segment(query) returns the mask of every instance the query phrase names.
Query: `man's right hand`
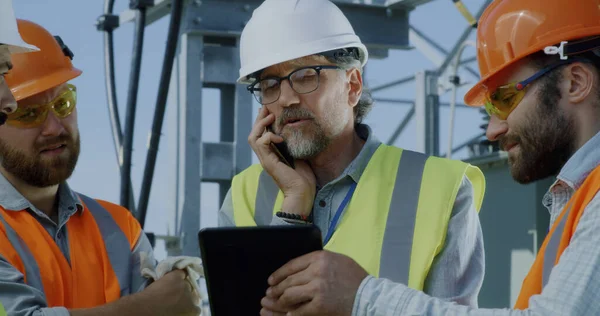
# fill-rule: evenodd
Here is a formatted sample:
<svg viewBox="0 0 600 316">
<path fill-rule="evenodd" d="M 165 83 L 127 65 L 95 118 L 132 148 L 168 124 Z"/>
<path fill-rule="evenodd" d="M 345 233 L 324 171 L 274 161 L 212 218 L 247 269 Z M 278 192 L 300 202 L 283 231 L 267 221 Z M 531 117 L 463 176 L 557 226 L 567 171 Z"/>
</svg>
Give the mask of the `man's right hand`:
<svg viewBox="0 0 600 316">
<path fill-rule="evenodd" d="M 195 316 L 200 315 L 201 309 L 197 305 L 200 300 L 199 293 L 194 292 L 192 286 L 186 278 L 186 273 L 181 270 L 175 270 L 166 274 L 161 278 L 153 283 L 141 292 L 123 297 L 120 299 L 111 303 L 93 308 L 69 310 L 71 316 L 93 316 L 116 315 L 130 316 L 137 315 L 160 316 Z"/>
<path fill-rule="evenodd" d="M 310 214 L 316 192 L 316 178 L 310 166 L 304 161 L 296 160 L 294 169 L 281 162 L 278 156 L 271 147 L 271 143 L 279 143 L 283 142 L 283 138 L 270 131 L 266 131 L 267 127 L 274 123 L 275 119 L 275 115 L 269 112 L 267 108 L 263 106 L 260 110 L 248 139 L 249 144 L 258 157 L 263 168 L 275 181 L 278 186 L 285 196 L 283 208 L 284 212 L 299 214 L 306 216 Z"/>
<path fill-rule="evenodd" d="M 198 306 L 200 302 L 200 293 L 196 293 L 192 286 L 186 278 L 187 274 L 182 270 L 175 270 L 166 274 L 161 278 L 153 283 L 139 294 L 144 297 L 145 303 L 152 307 L 155 311 L 162 311 L 167 315 L 199 315 L 201 310 Z"/>
</svg>

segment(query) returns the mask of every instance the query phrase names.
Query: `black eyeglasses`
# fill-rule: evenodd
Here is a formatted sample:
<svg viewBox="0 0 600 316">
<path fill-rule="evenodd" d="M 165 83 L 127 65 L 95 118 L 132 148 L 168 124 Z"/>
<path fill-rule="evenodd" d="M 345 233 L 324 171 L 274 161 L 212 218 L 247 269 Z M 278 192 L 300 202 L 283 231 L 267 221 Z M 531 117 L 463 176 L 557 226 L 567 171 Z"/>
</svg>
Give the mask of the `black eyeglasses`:
<svg viewBox="0 0 600 316">
<path fill-rule="evenodd" d="M 324 65 L 322 66 L 311 66 L 300 68 L 295 70 L 285 77 L 268 77 L 260 79 L 248 87 L 249 92 L 252 93 L 258 102 L 263 105 L 269 104 L 277 101 L 281 94 L 281 82 L 284 80 L 289 80 L 291 86 L 294 91 L 300 94 L 306 94 L 314 91 L 318 89 L 320 80 L 319 80 L 321 70 L 328 69 L 342 69 L 338 66 L 330 65 Z"/>
</svg>

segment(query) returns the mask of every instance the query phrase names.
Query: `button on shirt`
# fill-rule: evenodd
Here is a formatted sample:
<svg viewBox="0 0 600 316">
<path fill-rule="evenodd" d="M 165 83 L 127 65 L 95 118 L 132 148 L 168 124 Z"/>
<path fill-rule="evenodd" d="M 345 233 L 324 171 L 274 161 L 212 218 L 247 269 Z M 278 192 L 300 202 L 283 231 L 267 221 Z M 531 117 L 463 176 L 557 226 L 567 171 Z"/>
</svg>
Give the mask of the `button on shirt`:
<svg viewBox="0 0 600 316">
<path fill-rule="evenodd" d="M 448 230 L 444 247 L 434 262 L 425 282 L 424 291 L 430 295 L 454 301 L 460 304 L 476 307 L 478 295 L 482 285 L 484 274 L 484 253 L 482 233 L 478 215 L 473 202 L 473 190 L 470 182 L 465 176 L 459 189 L 448 226 Z M 362 124 L 357 127 L 357 133 L 365 142 L 364 146 L 356 157 L 338 178 L 318 189 L 312 211 L 314 222 L 319 228 L 325 238 L 336 211 L 353 183 L 357 183 L 371 158 L 381 143 L 373 134 L 369 126 Z M 219 226 L 235 226 L 231 191 L 229 191 L 219 212 Z M 271 225 L 292 225 L 274 215 Z"/>
<path fill-rule="evenodd" d="M 600 315 L 600 195 L 597 194 L 584 210 L 570 243 L 563 253 L 558 264 L 553 268 L 548 282 L 540 295 L 531 296 L 528 310 L 488 309 L 473 309 L 444 302 L 408 288 L 404 285 L 385 280 L 368 277 L 362 282 L 357 294 L 353 312 L 353 316 L 439 315 L 505 316 L 538 315 Z M 600 164 L 600 133 L 598 133 L 573 155 L 561 170 L 556 181 L 545 195 L 542 202 L 549 210 L 551 217 L 550 228 L 569 200 L 591 172 Z M 511 232 L 508 227 L 505 233 Z"/>
<path fill-rule="evenodd" d="M 66 183 L 60 184 L 58 192 L 58 215 L 56 221 L 52 219 L 43 212 L 39 210 L 17 191 L 0 172 L 0 205 L 7 211 L 28 212 L 39 222 L 53 239 L 70 265 L 69 236 L 66 225 L 70 218 L 84 211 L 84 207 L 79 198 L 69 187 Z M 9 316 L 71 316 L 65 307 L 48 308 L 44 294 L 35 288 L 23 283 L 23 275 L 0 255 L 0 300 Z M 153 256 L 153 250 L 146 235 L 142 233 L 132 252 L 131 288 L 132 294 L 144 289 L 147 283 L 140 273 L 140 252 L 145 252 Z"/>
</svg>

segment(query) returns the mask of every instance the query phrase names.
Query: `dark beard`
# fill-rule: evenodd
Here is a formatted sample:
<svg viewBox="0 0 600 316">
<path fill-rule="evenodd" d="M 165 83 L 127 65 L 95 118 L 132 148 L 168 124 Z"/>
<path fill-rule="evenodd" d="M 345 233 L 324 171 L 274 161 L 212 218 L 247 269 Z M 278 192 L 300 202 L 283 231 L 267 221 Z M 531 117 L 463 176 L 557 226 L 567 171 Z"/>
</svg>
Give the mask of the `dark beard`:
<svg viewBox="0 0 600 316">
<path fill-rule="evenodd" d="M 509 161 L 511 165 L 511 173 L 514 180 L 522 184 L 526 184 L 552 176 L 556 176 L 575 151 L 575 122 L 563 112 L 556 103 L 560 98 L 559 91 L 548 91 L 547 87 L 543 87 L 538 95 L 538 101 L 534 113 L 524 118 L 525 125 L 514 129 L 512 135 L 507 135 L 499 140 L 502 148 L 508 143 L 517 143 L 520 147 L 516 157 L 509 155 Z"/>
<path fill-rule="evenodd" d="M 21 151 L 11 147 L 4 142 L 0 141 L 0 154 L 2 167 L 8 172 L 17 178 L 32 186 L 41 188 L 56 185 L 61 183 L 68 179 L 72 174 L 77 163 L 80 150 L 80 140 L 78 135 L 75 139 L 69 135 L 62 135 L 58 137 L 44 141 L 44 143 L 36 144 L 35 149 L 36 156 L 31 156 Z M 40 148 L 58 142 L 66 142 L 65 152 L 68 153 L 68 157 L 54 157 L 51 159 L 42 159 L 38 154 Z"/>
</svg>

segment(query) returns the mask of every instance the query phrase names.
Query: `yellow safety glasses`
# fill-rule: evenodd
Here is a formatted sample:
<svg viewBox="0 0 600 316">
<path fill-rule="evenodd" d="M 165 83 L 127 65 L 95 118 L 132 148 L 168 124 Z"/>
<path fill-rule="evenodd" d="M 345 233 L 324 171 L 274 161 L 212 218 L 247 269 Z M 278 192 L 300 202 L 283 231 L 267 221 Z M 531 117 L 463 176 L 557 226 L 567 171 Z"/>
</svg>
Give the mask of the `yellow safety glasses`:
<svg viewBox="0 0 600 316">
<path fill-rule="evenodd" d="M 57 117 L 63 119 L 71 115 L 75 108 L 77 99 L 76 86 L 69 84 L 68 87 L 69 89 L 47 104 L 41 105 L 32 105 L 25 107 L 18 107 L 16 111 L 8 115 L 6 124 L 14 127 L 23 128 L 30 128 L 38 126 L 44 123 L 51 109 Z"/>
<path fill-rule="evenodd" d="M 528 89 L 527 89 L 532 82 L 546 74 L 550 71 L 560 66 L 577 61 L 587 61 L 581 58 L 571 58 L 569 60 L 565 60 L 555 63 L 544 68 L 525 80 L 518 82 L 505 85 L 498 87 L 494 92 L 487 95 L 485 103 L 485 108 L 488 115 L 497 117 L 502 120 L 506 120 L 510 114 L 517 106 L 521 101 L 525 95 Z"/>
</svg>

